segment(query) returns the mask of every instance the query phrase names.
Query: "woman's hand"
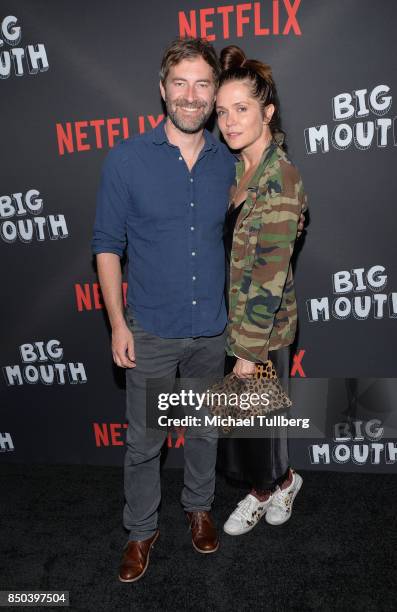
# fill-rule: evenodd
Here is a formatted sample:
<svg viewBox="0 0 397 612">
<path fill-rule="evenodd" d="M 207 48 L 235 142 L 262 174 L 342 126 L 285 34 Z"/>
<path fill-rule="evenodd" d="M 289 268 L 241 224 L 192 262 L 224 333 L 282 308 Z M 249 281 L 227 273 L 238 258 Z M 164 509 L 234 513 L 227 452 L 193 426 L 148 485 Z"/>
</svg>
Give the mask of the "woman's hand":
<svg viewBox="0 0 397 612">
<path fill-rule="evenodd" d="M 234 374 L 239 378 L 245 379 L 246 378 L 251 378 L 255 373 L 256 367 L 256 363 L 248 361 L 244 359 L 238 358 L 237 359 L 236 363 L 233 369 Z"/>
</svg>

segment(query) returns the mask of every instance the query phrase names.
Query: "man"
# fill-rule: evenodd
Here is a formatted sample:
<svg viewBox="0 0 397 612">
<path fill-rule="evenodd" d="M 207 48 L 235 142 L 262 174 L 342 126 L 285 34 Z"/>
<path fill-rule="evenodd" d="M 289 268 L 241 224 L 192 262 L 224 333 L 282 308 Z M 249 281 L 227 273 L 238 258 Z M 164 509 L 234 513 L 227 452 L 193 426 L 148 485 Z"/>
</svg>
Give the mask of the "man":
<svg viewBox="0 0 397 612">
<path fill-rule="evenodd" d="M 160 90 L 167 109 L 167 119 L 151 132 L 122 142 L 110 151 L 105 161 L 99 193 L 92 251 L 97 255 L 98 275 L 112 330 L 112 350 L 115 364 L 126 369 L 128 423 L 124 479 L 125 498 L 124 525 L 130 534 L 120 566 L 119 580 L 132 583 L 142 577 L 148 567 L 150 551 L 159 535 L 157 523 L 160 498 L 160 453 L 166 433 L 145 431 L 146 399 L 146 380 L 166 377 L 172 385 L 178 368 L 182 378 L 219 377 L 223 376 L 226 315 L 224 299 L 224 254 L 222 231 L 230 187 L 234 180 L 235 159 L 225 146 L 203 129 L 213 110 L 220 65 L 212 45 L 201 39 L 177 39 L 165 52 L 160 71 Z M 217 436 L 211 431 L 206 435 L 189 438 L 185 444 L 184 486 L 181 501 L 191 527 L 193 548 L 200 553 L 214 553 L 219 547 L 218 537 L 210 513 L 214 495 Z M 123 310 L 120 260 L 127 246 L 129 266 L 128 272 L 127 321 Z"/>
<path fill-rule="evenodd" d="M 140 578 L 147 568 L 150 549 L 159 535 L 157 527 L 157 511 L 160 500 L 160 451 L 166 434 L 145 433 L 146 379 L 167 377 L 174 378 L 178 367 L 182 378 L 218 377 L 223 375 L 226 311 L 224 301 L 224 256 L 222 230 L 230 186 L 234 179 L 234 159 L 225 146 L 203 129 L 213 110 L 219 66 L 214 48 L 204 40 L 176 40 L 167 50 L 162 61 L 160 88 L 167 110 L 167 119 L 150 133 L 124 141 L 110 151 L 105 162 L 99 194 L 92 251 L 97 254 L 98 274 L 112 329 L 112 348 L 115 364 L 126 369 L 128 430 L 125 466 L 125 495 L 124 524 L 130 534 L 120 569 L 120 581 L 132 582 Z M 209 511 L 214 497 L 217 435 L 189 438 L 185 445 L 184 485 L 181 500 L 191 526 L 193 546 L 199 553 L 212 553 L 218 549 L 218 537 Z M 123 312 L 120 259 L 128 242 L 129 265 L 128 280 L 128 326 Z"/>
</svg>

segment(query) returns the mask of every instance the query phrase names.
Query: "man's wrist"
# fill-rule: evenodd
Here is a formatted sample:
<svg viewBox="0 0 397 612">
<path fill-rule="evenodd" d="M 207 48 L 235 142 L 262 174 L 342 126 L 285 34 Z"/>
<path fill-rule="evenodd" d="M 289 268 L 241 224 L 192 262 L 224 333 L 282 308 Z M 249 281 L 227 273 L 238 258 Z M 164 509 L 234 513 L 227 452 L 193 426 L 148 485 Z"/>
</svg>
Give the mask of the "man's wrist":
<svg viewBox="0 0 397 612">
<path fill-rule="evenodd" d="M 110 321 L 112 330 L 113 333 L 119 331 L 119 330 L 123 330 L 128 327 L 125 319 L 124 316 L 120 316 L 122 317 Z"/>
</svg>

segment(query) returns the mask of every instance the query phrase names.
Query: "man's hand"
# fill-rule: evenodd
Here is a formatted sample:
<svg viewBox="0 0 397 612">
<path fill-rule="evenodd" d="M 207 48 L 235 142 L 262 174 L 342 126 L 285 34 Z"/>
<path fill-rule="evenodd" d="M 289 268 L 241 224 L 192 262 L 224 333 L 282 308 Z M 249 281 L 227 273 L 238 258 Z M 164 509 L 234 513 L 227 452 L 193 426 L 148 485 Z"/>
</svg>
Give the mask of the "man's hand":
<svg viewBox="0 0 397 612">
<path fill-rule="evenodd" d="M 133 335 L 125 323 L 116 327 L 112 331 L 112 352 L 114 361 L 119 367 L 128 368 L 132 368 L 136 367 L 135 358 L 134 342 Z"/>
<path fill-rule="evenodd" d="M 303 211 L 302 211 L 300 215 L 298 226 L 297 237 L 298 238 L 301 236 L 304 229 L 305 223 L 305 215 Z"/>
<path fill-rule="evenodd" d="M 237 358 L 236 364 L 233 369 L 234 374 L 239 378 L 243 379 L 250 378 L 255 374 L 256 367 L 255 363 L 248 361 L 244 359 Z"/>
<path fill-rule="evenodd" d="M 97 255 L 98 274 L 103 296 L 107 310 L 112 331 L 112 350 L 114 362 L 120 367 L 127 368 L 132 368 L 136 367 L 135 359 L 134 342 L 133 336 L 125 320 L 124 310 L 122 296 L 122 277 L 120 261 L 120 257 L 113 253 L 101 253 Z"/>
</svg>

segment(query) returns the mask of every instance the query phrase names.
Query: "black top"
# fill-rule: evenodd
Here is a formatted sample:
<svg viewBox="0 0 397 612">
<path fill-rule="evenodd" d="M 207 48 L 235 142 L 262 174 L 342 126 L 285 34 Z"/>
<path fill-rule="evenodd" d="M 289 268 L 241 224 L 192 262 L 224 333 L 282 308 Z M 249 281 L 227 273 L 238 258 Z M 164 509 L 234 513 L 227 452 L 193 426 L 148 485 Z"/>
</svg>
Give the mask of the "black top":
<svg viewBox="0 0 397 612">
<path fill-rule="evenodd" d="M 245 202 L 244 201 L 236 207 L 230 206 L 227 212 L 225 220 L 223 236 L 225 250 L 226 264 L 226 279 L 225 294 L 227 310 L 229 303 L 228 296 L 230 281 L 230 268 L 231 252 L 233 237 L 234 230 L 238 216 Z"/>
<path fill-rule="evenodd" d="M 230 206 L 227 212 L 225 220 L 224 231 L 223 235 L 226 257 L 227 262 L 230 266 L 230 257 L 232 245 L 233 235 L 236 222 L 239 214 L 245 202 L 244 200 L 241 204 L 236 207 Z"/>
<path fill-rule="evenodd" d="M 225 299 L 226 303 L 226 309 L 229 310 L 229 294 L 230 282 L 229 278 L 230 274 L 230 258 L 232 250 L 234 228 L 236 227 L 236 222 L 241 210 L 245 203 L 245 199 L 242 203 L 237 206 L 230 206 L 226 214 L 225 223 L 223 230 L 223 244 L 225 245 L 226 267 Z"/>
</svg>

